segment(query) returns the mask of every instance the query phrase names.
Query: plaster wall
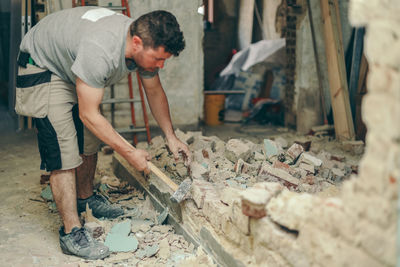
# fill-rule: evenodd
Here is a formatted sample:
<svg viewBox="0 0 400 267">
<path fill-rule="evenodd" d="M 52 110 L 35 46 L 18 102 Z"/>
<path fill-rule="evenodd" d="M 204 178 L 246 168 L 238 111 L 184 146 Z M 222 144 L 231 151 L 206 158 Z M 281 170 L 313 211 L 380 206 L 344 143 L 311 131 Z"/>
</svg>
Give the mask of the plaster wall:
<svg viewBox="0 0 400 267">
<path fill-rule="evenodd" d="M 143 14 L 151 11 L 160 9 L 169 11 L 175 15 L 180 25 L 185 37 L 186 44 L 185 48 L 178 57 L 173 57 L 166 61 L 165 68 L 159 71 L 160 78 L 169 102 L 172 121 L 175 126 L 184 125 L 196 125 L 202 116 L 203 106 L 203 51 L 202 44 L 203 32 L 202 15 L 198 14 L 197 10 L 202 1 L 169 0 L 147 1 L 142 0 L 140 1 L 130 1 L 131 13 L 132 18 L 136 18 Z M 129 104 L 120 104 L 116 106 L 116 127 L 123 127 L 129 125 L 130 121 L 130 117 Z M 124 79 L 115 87 L 116 97 L 128 97 L 128 92 L 127 79 Z M 136 104 L 136 116 L 138 125 L 143 125 L 142 114 L 140 104 Z M 139 94 L 137 88 L 135 75 L 133 75 L 134 85 L 134 94 L 135 98 L 139 98 Z M 156 125 L 154 118 L 150 115 L 150 125 Z M 109 113 L 105 112 L 105 116 L 109 116 Z M 107 107 L 103 107 L 106 112 Z"/>
</svg>

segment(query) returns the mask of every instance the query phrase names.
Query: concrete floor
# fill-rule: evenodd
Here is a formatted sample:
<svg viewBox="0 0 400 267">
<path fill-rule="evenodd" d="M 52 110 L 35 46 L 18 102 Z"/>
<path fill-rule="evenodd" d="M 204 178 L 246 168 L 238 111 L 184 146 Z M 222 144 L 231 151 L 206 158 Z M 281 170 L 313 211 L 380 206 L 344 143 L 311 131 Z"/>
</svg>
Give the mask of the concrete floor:
<svg viewBox="0 0 400 267">
<path fill-rule="evenodd" d="M 37 147 L 36 136 L 33 130 L 16 134 L 11 131 L 6 131 L 1 134 L 0 143 L 0 231 L 0 266 L 77 266 L 74 262 L 80 261 L 80 259 L 62 254 L 59 247 L 58 236 L 58 229 L 61 224 L 58 214 L 54 213 L 50 213 L 46 204 L 35 200 L 41 200 L 40 196 L 41 188 L 39 180 L 42 173 L 39 169 L 40 161 Z"/>
<path fill-rule="evenodd" d="M 0 228 L 0 266 L 78 266 L 82 261 L 75 257 L 64 255 L 59 248 L 58 233 L 61 222 L 57 213 L 50 213 L 47 204 L 43 203 L 40 195 L 42 188 L 39 181 L 41 174 L 46 172 L 39 170 L 40 162 L 35 131 L 30 129 L 16 134 L 11 128 L 2 128 L 0 143 Z M 233 137 L 246 137 L 255 141 L 277 133 L 276 129 L 263 127 L 241 127 L 237 124 L 227 124 L 219 127 L 204 127 L 202 130 L 204 135 L 216 135 L 226 140 Z M 100 161 L 106 156 L 100 154 Z M 153 137 L 157 133 L 152 133 Z"/>
</svg>

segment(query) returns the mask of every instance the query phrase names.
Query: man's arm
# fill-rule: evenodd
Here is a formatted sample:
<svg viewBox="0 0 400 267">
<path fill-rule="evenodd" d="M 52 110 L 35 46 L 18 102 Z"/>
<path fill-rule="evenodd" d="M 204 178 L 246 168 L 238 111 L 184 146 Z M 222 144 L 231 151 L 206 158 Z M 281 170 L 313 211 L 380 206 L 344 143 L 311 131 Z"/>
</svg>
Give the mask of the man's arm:
<svg viewBox="0 0 400 267">
<path fill-rule="evenodd" d="M 176 160 L 179 158 L 179 151 L 184 153 L 186 163 L 190 165 L 191 158 L 191 154 L 187 146 L 179 140 L 176 136 L 172 125 L 169 108 L 168 101 L 164 91 L 161 84 L 158 74 L 153 77 L 146 79 L 141 79 L 144 87 L 149 105 L 152 113 L 155 119 L 164 133 L 167 139 L 168 145 Z"/>
<path fill-rule="evenodd" d="M 104 93 L 104 89 L 94 88 L 85 83 L 81 79 L 77 78 L 76 83 L 76 88 L 78 97 L 79 109 L 79 116 L 85 126 L 102 141 L 111 147 L 128 161 L 132 165 L 138 170 L 141 171 L 149 172 L 147 164 L 147 160 L 150 160 L 150 156 L 146 151 L 135 148 L 131 145 L 121 136 L 117 133 L 111 125 L 101 114 L 99 109 Z"/>
</svg>

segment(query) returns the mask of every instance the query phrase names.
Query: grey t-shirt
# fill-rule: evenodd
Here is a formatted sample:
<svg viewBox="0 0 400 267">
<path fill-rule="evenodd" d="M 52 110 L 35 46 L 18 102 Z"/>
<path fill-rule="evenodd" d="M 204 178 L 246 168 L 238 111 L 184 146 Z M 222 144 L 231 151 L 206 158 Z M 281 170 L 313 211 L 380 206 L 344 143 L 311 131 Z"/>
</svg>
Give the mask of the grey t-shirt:
<svg viewBox="0 0 400 267">
<path fill-rule="evenodd" d="M 131 71 L 135 71 L 139 68 L 133 61 L 127 66 L 125 59 L 126 38 L 133 19 L 105 8 L 91 7 L 78 7 L 72 9 L 68 9 L 48 15 L 30 30 L 24 38 L 20 47 L 21 51 L 28 52 L 39 67 L 46 68 L 66 81 L 74 84 L 77 77 L 89 85 L 96 88 L 102 88 L 116 83 L 124 77 Z M 157 72 L 149 72 L 139 69 L 141 77 L 146 78 L 153 77 Z"/>
</svg>

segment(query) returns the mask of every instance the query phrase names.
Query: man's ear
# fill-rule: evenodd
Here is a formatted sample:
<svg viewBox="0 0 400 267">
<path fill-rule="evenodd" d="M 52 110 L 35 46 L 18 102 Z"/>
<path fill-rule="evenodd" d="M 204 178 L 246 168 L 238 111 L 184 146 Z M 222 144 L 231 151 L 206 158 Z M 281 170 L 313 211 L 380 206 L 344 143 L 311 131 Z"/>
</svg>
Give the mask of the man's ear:
<svg viewBox="0 0 400 267">
<path fill-rule="evenodd" d="M 141 38 L 135 35 L 132 38 L 132 44 L 135 50 L 139 50 L 143 49 L 143 42 Z"/>
</svg>

